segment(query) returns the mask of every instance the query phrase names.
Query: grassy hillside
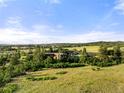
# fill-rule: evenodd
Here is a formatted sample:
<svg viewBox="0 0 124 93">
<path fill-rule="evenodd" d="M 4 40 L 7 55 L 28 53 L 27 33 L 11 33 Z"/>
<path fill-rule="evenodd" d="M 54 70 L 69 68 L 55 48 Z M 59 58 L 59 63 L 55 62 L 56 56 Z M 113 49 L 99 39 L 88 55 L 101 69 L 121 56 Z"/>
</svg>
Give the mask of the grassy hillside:
<svg viewBox="0 0 124 93">
<path fill-rule="evenodd" d="M 93 71 L 91 66 L 76 68 L 58 69 L 50 69 L 36 72 L 28 73 L 28 75 L 32 75 L 36 77 L 40 77 L 51 76 L 57 77 L 57 79 L 53 80 L 48 80 L 42 81 L 44 80 L 38 81 L 31 81 L 26 79 L 27 76 L 22 76 L 14 79 L 13 83 L 19 84 L 18 85 L 19 89 L 18 87 L 17 93 L 124 93 L 124 65 L 118 65 L 120 66 L 116 66 L 105 68 L 103 68 L 99 71 Z M 60 73 L 62 71 L 65 71 L 66 73 Z M 59 73 L 61 74 L 55 74 L 59 72 Z"/>
</svg>

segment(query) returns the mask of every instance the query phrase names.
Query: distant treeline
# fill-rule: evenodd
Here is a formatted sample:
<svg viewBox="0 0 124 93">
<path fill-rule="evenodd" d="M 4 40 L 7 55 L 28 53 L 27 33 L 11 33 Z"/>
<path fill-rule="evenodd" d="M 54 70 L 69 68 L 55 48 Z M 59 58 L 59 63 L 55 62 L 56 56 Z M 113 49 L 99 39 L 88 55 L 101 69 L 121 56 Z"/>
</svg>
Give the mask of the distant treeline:
<svg viewBox="0 0 124 93">
<path fill-rule="evenodd" d="M 124 45 L 124 41 L 117 41 L 113 42 L 115 41 L 111 42 L 103 41 L 98 41 L 100 42 L 96 42 L 84 43 L 58 43 L 44 44 L 18 44 L 20 45 L 16 44 L 14 45 L 6 44 L 2 44 L 1 43 L 0 48 L 4 48 L 8 47 L 6 48 L 11 47 L 21 47 L 19 48 L 23 47 L 27 48 L 31 47 L 29 48 L 33 48 L 37 46 L 38 46 L 46 48 L 49 48 L 50 46 L 61 47 L 75 47 L 88 46 L 99 46 L 104 45 L 108 47 L 111 47 L 117 45 L 121 47 L 123 47 Z"/>
</svg>

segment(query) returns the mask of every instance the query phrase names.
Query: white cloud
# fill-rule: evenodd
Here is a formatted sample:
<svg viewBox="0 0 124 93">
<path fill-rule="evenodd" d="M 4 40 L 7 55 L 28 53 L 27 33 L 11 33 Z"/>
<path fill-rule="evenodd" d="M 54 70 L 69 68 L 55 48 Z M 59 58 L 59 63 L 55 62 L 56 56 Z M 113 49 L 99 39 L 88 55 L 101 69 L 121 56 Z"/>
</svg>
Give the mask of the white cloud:
<svg viewBox="0 0 124 93">
<path fill-rule="evenodd" d="M 62 35 L 60 34 L 56 35 L 52 35 L 48 33 L 50 31 L 46 31 L 46 33 L 43 33 L 39 31 L 24 31 L 12 28 L 5 28 L 7 29 L 3 28 L 5 29 L 0 29 L 0 43 L 13 44 L 29 44 L 46 43 L 73 43 L 86 42 L 103 41 L 120 41 L 124 40 L 124 38 L 123 33 L 110 32 L 94 31 L 89 32 L 81 34 L 67 35 Z"/>
<path fill-rule="evenodd" d="M 46 4 L 60 4 L 62 2 L 59 0 L 44 0 Z"/>
<path fill-rule="evenodd" d="M 22 44 L 35 43 L 42 42 L 40 41 L 44 39 L 45 41 L 46 37 L 43 36 L 38 33 L 32 32 L 27 32 L 19 30 L 12 28 L 7 28 L 5 29 L 0 29 L 0 34 L 1 32 L 0 37 L 0 42 L 10 44 Z"/>
<path fill-rule="evenodd" d="M 63 26 L 62 25 L 58 25 L 54 26 L 50 25 L 38 24 L 32 26 L 33 30 L 33 31 L 40 32 L 40 33 L 49 35 L 49 34 L 53 35 L 51 34 L 56 34 L 62 32 L 63 28 Z"/>
<path fill-rule="evenodd" d="M 112 27 L 120 25 L 120 23 L 116 22 L 111 23 L 109 26 Z"/>
<path fill-rule="evenodd" d="M 19 28 L 17 29 L 21 28 L 19 29 L 23 28 L 22 23 L 22 17 L 18 16 L 13 16 L 15 17 L 8 17 L 8 19 L 6 21 L 6 26 L 8 27 L 15 28 Z"/>
<path fill-rule="evenodd" d="M 116 1 L 116 6 L 113 8 L 119 11 L 120 13 L 124 15 L 124 0 L 116 0 L 117 2 Z"/>
<path fill-rule="evenodd" d="M 91 31 L 83 34 L 71 35 L 66 38 L 67 39 L 71 38 L 70 39 L 69 42 L 76 42 L 74 43 L 79 42 L 87 42 L 102 41 L 120 41 L 124 40 L 123 34 L 114 32 L 110 32 L 100 31 Z"/>
<path fill-rule="evenodd" d="M 90 31 L 85 33 L 75 34 L 71 34 L 65 35 L 64 32 L 65 34 L 64 26 L 60 24 L 56 25 L 40 24 L 36 24 L 34 25 L 30 28 L 25 28 L 22 24 L 22 17 L 17 16 L 15 17 L 9 17 L 7 21 L 6 20 L 7 26 L 4 28 L 0 28 L 0 43 L 9 44 L 29 44 L 46 43 L 79 43 L 86 42 L 103 41 L 123 41 L 124 39 L 124 33 L 120 32 L 113 31 L 113 32 L 108 31 L 108 32 L 98 30 Z M 111 25 L 118 25 L 118 23 L 114 23 Z"/>
<path fill-rule="evenodd" d="M 0 0 L 0 7 L 6 7 L 7 5 L 6 6 L 6 1 L 4 0 Z"/>
<path fill-rule="evenodd" d="M 9 2 L 12 1 L 16 1 L 14 0 L 0 0 L 0 7 L 7 7 Z"/>
<path fill-rule="evenodd" d="M 22 20 L 23 19 L 19 16 L 14 16 L 16 17 L 8 17 L 7 22 L 7 23 L 12 24 L 17 24 L 21 22 Z"/>
<path fill-rule="evenodd" d="M 6 27 L 4 28 L 0 28 L 0 43 L 9 44 L 22 44 L 37 43 L 49 43 L 54 41 L 53 38 L 54 40 L 54 36 L 51 36 L 57 34 L 58 32 L 59 34 L 63 26 L 62 25 L 50 26 L 52 25 L 37 24 L 33 25 L 32 28 L 29 29 L 24 27 L 22 24 L 22 18 L 18 16 L 15 17 L 9 17 L 6 22 Z"/>
</svg>

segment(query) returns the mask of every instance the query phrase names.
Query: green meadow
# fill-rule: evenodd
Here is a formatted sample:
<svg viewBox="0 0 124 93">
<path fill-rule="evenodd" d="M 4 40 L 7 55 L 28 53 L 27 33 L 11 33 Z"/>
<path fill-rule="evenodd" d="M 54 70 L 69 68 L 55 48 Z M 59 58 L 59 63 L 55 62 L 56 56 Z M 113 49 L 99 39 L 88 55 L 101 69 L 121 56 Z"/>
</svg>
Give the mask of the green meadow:
<svg viewBox="0 0 124 93">
<path fill-rule="evenodd" d="M 18 86 L 16 93 L 124 93 L 124 66 L 123 64 L 121 65 L 110 67 L 101 68 L 101 69 L 97 71 L 94 70 L 92 69 L 96 67 L 89 66 L 76 68 L 54 69 L 45 69 L 41 71 L 32 72 L 28 72 L 26 76 L 22 76 L 14 79 L 12 83 L 17 84 Z M 39 80 L 34 81 L 26 79 L 29 75 L 36 77 L 56 77 L 56 79 L 52 80 Z M 65 72 L 67 73 L 64 73 Z"/>
</svg>

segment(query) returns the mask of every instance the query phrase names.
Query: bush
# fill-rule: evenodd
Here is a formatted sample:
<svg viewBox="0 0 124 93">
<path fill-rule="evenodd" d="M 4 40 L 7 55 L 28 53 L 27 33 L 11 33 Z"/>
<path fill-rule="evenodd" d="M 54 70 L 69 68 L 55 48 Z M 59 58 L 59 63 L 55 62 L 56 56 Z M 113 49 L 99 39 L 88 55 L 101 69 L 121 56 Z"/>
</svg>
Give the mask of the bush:
<svg viewBox="0 0 124 93">
<path fill-rule="evenodd" d="M 77 67 L 86 66 L 82 63 L 72 63 L 67 66 L 69 67 Z"/>
<path fill-rule="evenodd" d="M 70 63 L 55 63 L 57 64 L 53 64 L 52 67 L 53 68 L 67 68 L 69 64 Z"/>
<path fill-rule="evenodd" d="M 53 76 L 53 77 L 48 76 L 44 77 L 38 77 L 30 76 L 25 79 L 29 80 L 34 81 L 47 80 L 54 80 L 58 78 Z"/>
<path fill-rule="evenodd" d="M 54 80 L 58 78 L 56 77 L 50 77 L 46 76 L 48 77 L 44 77 L 34 78 L 38 81 L 41 80 Z"/>
<path fill-rule="evenodd" d="M 66 71 L 61 71 L 59 72 L 55 73 L 57 74 L 66 74 L 68 72 Z"/>
<path fill-rule="evenodd" d="M 96 64 L 98 65 L 96 66 L 103 67 L 108 67 L 114 65 L 113 62 L 100 62 Z"/>
<path fill-rule="evenodd" d="M 34 80 L 34 77 L 31 75 L 30 75 L 25 78 L 28 80 Z"/>
<path fill-rule="evenodd" d="M 92 68 L 93 71 L 100 71 L 102 69 L 99 67 L 95 67 L 97 68 Z"/>
<path fill-rule="evenodd" d="M 12 78 L 13 77 L 24 75 L 26 74 L 25 69 L 23 64 L 18 65 L 14 66 Z"/>
<path fill-rule="evenodd" d="M 1 89 L 0 88 L 0 93 L 12 93 L 16 91 L 17 89 L 17 84 L 9 84 L 7 85 Z"/>
<path fill-rule="evenodd" d="M 49 64 L 49 68 L 62 68 L 73 67 L 71 68 L 76 67 L 86 66 L 84 64 L 80 63 L 71 63 L 65 62 L 67 63 L 59 63 L 53 64 Z"/>
</svg>

